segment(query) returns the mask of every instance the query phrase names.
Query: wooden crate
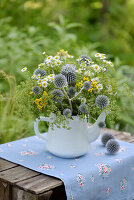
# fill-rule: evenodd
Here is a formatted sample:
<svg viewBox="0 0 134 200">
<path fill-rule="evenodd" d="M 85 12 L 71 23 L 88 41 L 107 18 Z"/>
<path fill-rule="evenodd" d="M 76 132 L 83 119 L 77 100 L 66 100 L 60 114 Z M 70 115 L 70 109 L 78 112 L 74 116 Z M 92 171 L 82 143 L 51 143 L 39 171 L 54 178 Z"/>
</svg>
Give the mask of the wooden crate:
<svg viewBox="0 0 134 200">
<path fill-rule="evenodd" d="M 29 169 L 13 163 L 7 161 L 3 159 L 0 159 L 0 200 L 66 200 L 65 188 L 63 182 L 59 179 L 46 175 L 39 173 Z M 106 129 L 103 129 L 103 132 L 110 132 L 115 135 L 117 139 L 123 140 L 129 142 L 134 143 L 134 136 L 133 136 L 129 133 L 124 132 L 120 132 L 108 129 L 104 128 Z"/>
</svg>

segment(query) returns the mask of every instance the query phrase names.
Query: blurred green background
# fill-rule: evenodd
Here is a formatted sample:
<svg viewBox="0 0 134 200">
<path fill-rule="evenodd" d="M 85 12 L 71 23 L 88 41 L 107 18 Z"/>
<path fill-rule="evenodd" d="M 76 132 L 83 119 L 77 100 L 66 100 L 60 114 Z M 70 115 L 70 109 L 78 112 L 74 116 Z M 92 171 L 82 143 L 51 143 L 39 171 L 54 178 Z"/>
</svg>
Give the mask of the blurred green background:
<svg viewBox="0 0 134 200">
<path fill-rule="evenodd" d="M 134 11 L 134 0 L 82 0 L 80 1 L 74 0 L 0 0 L 0 143 L 6 142 L 34 134 L 33 127 L 33 121 L 30 115 L 23 118 L 18 117 L 15 108 L 15 103 L 14 98 L 16 87 L 21 81 L 25 80 L 24 74 L 20 70 L 24 65 L 34 69 L 43 59 L 42 52 L 46 50 L 48 54 L 55 54 L 58 50 L 63 49 L 68 50 L 70 54 L 77 56 L 84 54 L 92 55 L 97 52 L 102 52 L 107 54 L 109 59 L 111 59 L 116 65 L 116 78 L 119 91 L 117 103 L 121 108 L 119 119 L 114 125 L 107 122 L 107 126 L 114 129 L 134 133 Z M 124 83 L 125 83 L 129 86 L 131 93 L 130 97 L 126 91 Z"/>
</svg>

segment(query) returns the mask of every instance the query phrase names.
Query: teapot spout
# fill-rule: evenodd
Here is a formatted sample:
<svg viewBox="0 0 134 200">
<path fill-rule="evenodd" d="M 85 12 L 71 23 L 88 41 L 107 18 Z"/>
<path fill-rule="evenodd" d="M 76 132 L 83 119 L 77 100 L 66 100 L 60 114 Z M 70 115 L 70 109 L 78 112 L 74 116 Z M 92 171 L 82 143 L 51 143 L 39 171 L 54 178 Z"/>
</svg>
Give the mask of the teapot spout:
<svg viewBox="0 0 134 200">
<path fill-rule="evenodd" d="M 98 125 L 99 122 L 105 122 L 106 115 L 106 111 L 104 110 L 99 116 L 95 123 L 92 125 L 88 127 L 88 139 L 89 143 L 93 142 L 100 136 L 101 130 L 101 129 Z"/>
</svg>

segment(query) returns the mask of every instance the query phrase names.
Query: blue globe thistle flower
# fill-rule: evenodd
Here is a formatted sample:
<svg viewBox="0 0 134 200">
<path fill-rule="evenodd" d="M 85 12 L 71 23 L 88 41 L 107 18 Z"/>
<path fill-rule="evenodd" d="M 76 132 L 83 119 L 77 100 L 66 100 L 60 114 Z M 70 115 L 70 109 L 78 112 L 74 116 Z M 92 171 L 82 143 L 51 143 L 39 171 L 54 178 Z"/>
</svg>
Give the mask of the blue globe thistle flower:
<svg viewBox="0 0 134 200">
<path fill-rule="evenodd" d="M 105 128 L 106 126 L 106 125 L 103 121 L 98 123 L 99 128 Z"/>
<path fill-rule="evenodd" d="M 63 115 L 66 117 L 68 117 L 72 115 L 72 113 L 71 109 L 66 108 L 66 109 L 63 110 Z"/>
<path fill-rule="evenodd" d="M 56 102 L 62 102 L 63 98 L 64 95 L 62 91 L 58 89 L 56 89 L 51 92 L 52 98 L 53 101 Z"/>
<path fill-rule="evenodd" d="M 70 96 L 74 96 L 75 94 L 75 87 L 70 87 L 68 90 L 68 95 Z"/>
<path fill-rule="evenodd" d="M 77 77 L 76 74 L 75 66 L 72 64 L 67 64 L 63 66 L 61 70 L 61 74 L 62 74 L 66 77 L 68 84 L 73 84 L 76 80 Z"/>
<path fill-rule="evenodd" d="M 66 77 L 64 75 L 60 74 L 56 75 L 55 75 L 53 83 L 54 83 L 54 84 L 57 88 L 61 88 L 65 86 L 67 83 Z"/>
<path fill-rule="evenodd" d="M 108 106 L 109 104 L 109 98 L 105 95 L 98 95 L 95 102 L 97 106 L 101 108 L 101 109 Z"/>
<path fill-rule="evenodd" d="M 119 151 L 120 147 L 119 143 L 114 139 L 110 139 L 107 143 L 106 146 L 106 150 L 107 148 L 108 153 L 113 154 L 117 153 Z"/>
<path fill-rule="evenodd" d="M 41 88 L 38 86 L 34 86 L 32 90 L 34 94 L 39 95 L 41 91 Z"/>
<path fill-rule="evenodd" d="M 109 133 L 104 133 L 101 138 L 101 143 L 102 141 L 103 145 L 106 145 L 107 143 L 110 139 L 114 139 L 114 135 L 113 135 Z"/>
<path fill-rule="evenodd" d="M 85 112 L 85 115 L 88 111 L 88 107 L 87 104 L 81 104 L 79 107 L 79 111 L 84 114 Z"/>
<path fill-rule="evenodd" d="M 86 90 L 89 90 L 91 87 L 91 83 L 89 81 L 85 81 L 83 84 L 83 88 Z"/>
<path fill-rule="evenodd" d="M 38 68 L 33 72 L 33 75 L 37 76 L 44 77 L 46 73 L 45 74 L 45 70 Z"/>
<path fill-rule="evenodd" d="M 87 62 L 88 65 L 88 61 L 91 61 L 91 58 L 89 56 L 85 55 L 82 55 L 78 58 L 82 58 L 81 59 L 79 62 L 80 65 L 82 62 Z"/>
</svg>

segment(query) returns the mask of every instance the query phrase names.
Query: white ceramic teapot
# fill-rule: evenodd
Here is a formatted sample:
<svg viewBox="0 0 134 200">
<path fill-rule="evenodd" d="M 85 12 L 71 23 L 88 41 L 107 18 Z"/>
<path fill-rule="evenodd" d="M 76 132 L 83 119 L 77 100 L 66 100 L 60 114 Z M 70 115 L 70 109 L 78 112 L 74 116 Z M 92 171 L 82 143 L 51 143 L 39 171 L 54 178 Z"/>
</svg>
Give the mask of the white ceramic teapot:
<svg viewBox="0 0 134 200">
<path fill-rule="evenodd" d="M 40 121 L 45 121 L 52 122 L 52 119 L 47 117 L 40 117 L 40 119 L 36 119 L 35 123 L 34 124 L 34 128 L 36 136 L 45 140 L 46 140 L 46 149 L 53 154 L 60 157 L 67 158 L 71 158 L 81 156 L 87 153 L 88 152 L 89 144 L 94 141 L 99 137 L 101 130 L 98 125 L 99 122 L 105 122 L 105 120 L 106 114 L 104 110 L 93 125 L 89 126 L 86 119 L 79 120 L 79 116 L 75 116 L 74 115 L 73 120 L 69 119 L 69 127 L 71 127 L 70 131 L 66 129 L 61 127 L 62 128 L 57 128 L 55 125 L 53 130 L 50 126 L 47 133 L 43 134 L 43 135 L 39 133 L 38 125 Z"/>
</svg>

